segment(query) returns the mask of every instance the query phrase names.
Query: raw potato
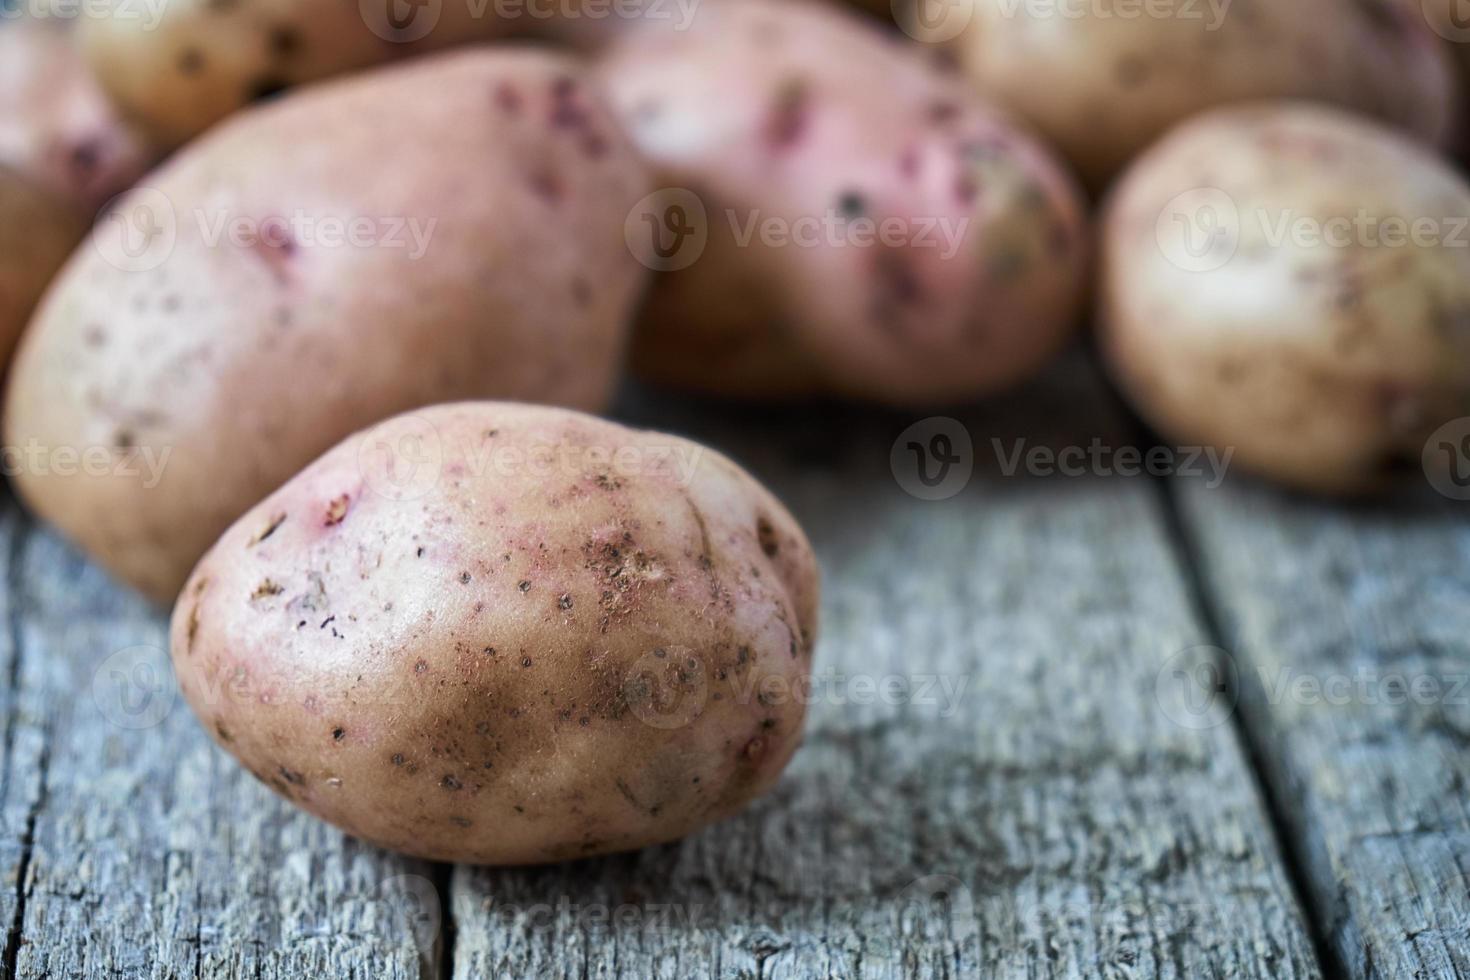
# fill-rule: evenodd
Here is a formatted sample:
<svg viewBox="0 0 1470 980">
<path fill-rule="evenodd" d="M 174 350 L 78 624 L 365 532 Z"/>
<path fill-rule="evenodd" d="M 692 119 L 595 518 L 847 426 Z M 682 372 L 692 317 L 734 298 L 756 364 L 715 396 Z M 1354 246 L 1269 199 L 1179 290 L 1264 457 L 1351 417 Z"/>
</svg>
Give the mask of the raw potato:
<svg viewBox="0 0 1470 980">
<path fill-rule="evenodd" d="M 679 438 L 634 430 L 570 411 L 500 403 L 462 403 L 404 416 L 346 440 L 244 516 L 198 565 L 173 612 L 170 644 L 182 691 L 211 735 L 260 779 L 297 805 L 375 845 L 443 861 L 518 865 L 590 856 L 670 841 L 736 811 L 771 786 L 800 742 L 817 616 L 818 572 L 806 537 L 778 501 L 729 459 Z M 407 437 L 428 448 L 431 464 L 395 456 Z M 422 465 L 407 489 L 390 474 L 407 461 Z"/>
<path fill-rule="evenodd" d="M 155 138 L 170 144 L 181 143 L 248 103 L 294 85 L 470 41 L 503 37 L 514 25 L 497 15 L 499 4 L 453 0 L 429 4 L 381 0 L 170 0 L 153 13 L 150 5 L 131 0 L 108 0 L 105 14 L 84 18 L 83 39 L 88 56 L 109 91 Z"/>
<path fill-rule="evenodd" d="M 1131 159 L 1172 126 L 1204 110 L 1230 102 L 1266 98 L 1320 99 L 1378 117 L 1434 143 L 1446 140 L 1454 113 L 1452 68 L 1440 37 L 1430 30 L 1417 0 L 1208 0 L 1089 0 L 912 0 L 930 6 L 931 37 L 945 41 L 979 89 L 1022 114 L 1065 154 L 1092 188 L 1101 189 Z"/>
<path fill-rule="evenodd" d="M 20 335 L 45 288 L 86 233 L 88 220 L 103 201 L 135 182 L 149 157 L 149 150 L 117 116 L 88 73 L 63 24 L 27 18 L 15 20 L 0 17 L 0 372 L 4 369 Z"/>
<path fill-rule="evenodd" d="M 94 247 L 81 248 L 43 304 L 20 349 L 5 417 L 9 442 L 111 454 L 116 464 L 62 472 L 58 466 L 22 473 L 15 482 L 25 500 L 124 580 L 169 603 L 197 558 L 237 516 L 346 434 L 397 411 L 446 400 L 495 396 L 595 409 L 605 406 L 622 357 L 629 317 L 646 275 L 624 243 L 624 218 L 648 189 L 646 174 L 609 113 L 586 89 L 573 62 L 531 50 L 458 53 L 316 87 L 236 118 L 173 159 L 99 225 Z"/>
<path fill-rule="evenodd" d="M 1382 126 L 1320 105 L 1281 103 L 1216 111 L 1182 126 L 1137 163 L 1120 182 L 1104 216 L 1101 317 L 1104 350 L 1136 407 L 1166 436 L 1183 444 L 1233 448 L 1239 465 L 1304 489 L 1331 492 L 1369 491 L 1405 467 L 1417 473 L 1426 439 L 1436 428 L 1470 411 L 1470 187 L 1431 151 Z"/>
<path fill-rule="evenodd" d="M 104 202 L 134 184 L 154 158 L 154 151 L 133 128 L 124 122 L 99 87 L 73 43 L 74 36 L 65 22 L 25 18 L 12 22 L 0 18 L 0 165 L 12 168 L 33 184 L 90 217 Z"/>
<path fill-rule="evenodd" d="M 778 397 L 826 391 L 904 405 L 942 403 L 1011 385 L 1032 375 L 1069 337 L 1076 323 L 1087 252 L 1080 194 L 1039 145 L 978 99 L 963 82 L 932 70 L 917 45 L 891 38 L 858 14 L 808 3 L 727 0 L 702 6 L 692 30 L 649 29 L 633 33 L 608 49 L 599 73 L 632 136 L 668 187 L 685 191 L 669 197 L 658 229 L 666 253 L 679 241 L 665 231 L 681 223 L 708 232 L 702 255 L 697 232 L 658 278 L 635 345 L 635 365 L 647 376 L 673 385 L 751 397 Z"/>
</svg>

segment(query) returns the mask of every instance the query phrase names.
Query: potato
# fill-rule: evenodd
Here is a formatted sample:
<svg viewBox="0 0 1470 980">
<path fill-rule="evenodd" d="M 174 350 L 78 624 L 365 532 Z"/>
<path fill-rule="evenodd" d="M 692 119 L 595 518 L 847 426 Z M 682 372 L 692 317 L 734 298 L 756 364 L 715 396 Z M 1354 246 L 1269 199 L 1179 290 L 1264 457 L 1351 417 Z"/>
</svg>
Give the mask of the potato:
<svg viewBox="0 0 1470 980">
<path fill-rule="evenodd" d="M 1443 142 L 1451 125 L 1453 98 L 1452 69 L 1440 39 L 1429 28 L 1415 0 L 939 0 L 907 0 L 920 5 L 929 30 L 909 29 L 945 43 L 980 90 L 1023 115 L 1063 152 L 1093 189 L 1102 188 L 1128 161 L 1175 124 L 1199 112 L 1231 102 L 1273 97 L 1324 100 L 1390 121 L 1429 141 Z"/>
<path fill-rule="evenodd" d="M 160 601 L 171 601 L 194 562 L 234 519 L 329 446 L 375 419 L 436 401 L 495 396 L 594 409 L 606 404 L 622 357 L 630 315 L 646 275 L 624 243 L 625 217 L 647 189 L 646 173 L 608 111 L 588 92 L 573 63 L 545 52 L 507 50 L 460 53 L 315 87 L 236 118 L 182 152 L 121 203 L 69 265 L 41 307 L 19 353 L 6 413 L 8 443 L 72 448 L 95 457 L 90 471 L 33 468 L 16 479 L 22 497 L 116 574 Z"/>
<path fill-rule="evenodd" d="M 124 120 L 104 95 L 73 44 L 73 34 L 64 22 L 26 18 L 12 22 L 0 18 L 0 165 L 10 167 L 39 188 L 90 217 L 107 200 L 134 184 L 156 156 L 154 149 Z"/>
<path fill-rule="evenodd" d="M 661 271 L 635 344 L 634 364 L 648 377 L 677 386 L 751 397 L 787 396 L 823 391 L 903 405 L 945 402 L 1008 386 L 1034 373 L 1069 337 L 1075 324 L 1087 254 L 1079 191 L 1040 147 L 955 80 L 930 68 L 917 45 L 892 39 L 858 15 L 805 2 L 732 2 L 705 4 L 689 31 L 650 27 L 614 42 L 599 63 L 599 75 L 635 141 L 669 189 L 648 226 L 629 233 Z"/>
<path fill-rule="evenodd" d="M 1470 408 L 1470 187 L 1431 151 L 1373 122 L 1319 104 L 1270 103 L 1218 110 L 1179 127 L 1128 171 L 1108 204 L 1104 220 L 1101 289 L 1102 344 L 1115 373 L 1141 413 L 1171 440 L 1235 450 L 1236 463 L 1293 486 L 1323 492 L 1369 491 L 1405 465 L 1417 472 L 1427 435 Z"/>
<path fill-rule="evenodd" d="M 88 57 L 113 97 L 158 140 L 179 145 L 237 109 L 290 86 L 469 41 L 502 37 L 513 25 L 498 15 L 499 4 L 466 2 L 402 3 L 391 0 L 171 0 L 154 10 L 136 0 L 106 0 L 104 13 L 84 19 L 82 37 Z"/>
<path fill-rule="evenodd" d="M 391 420 L 334 448 L 234 524 L 195 569 L 172 614 L 171 650 L 182 691 L 208 731 L 252 773 L 298 806 L 376 845 L 436 860 L 521 865 L 590 856 L 673 840 L 739 809 L 774 783 L 800 741 L 817 620 L 818 572 L 806 538 L 779 501 L 728 459 L 680 438 L 636 431 L 567 410 L 481 402 L 439 406 Z M 410 482 L 396 477 L 406 464 L 418 467 Z"/>
<path fill-rule="evenodd" d="M 26 18 L 15 20 L 0 17 L 0 372 L 4 369 L 33 308 L 74 247 L 84 239 L 88 220 L 99 204 L 137 180 L 150 151 L 117 116 L 87 72 L 62 23 Z"/>
</svg>

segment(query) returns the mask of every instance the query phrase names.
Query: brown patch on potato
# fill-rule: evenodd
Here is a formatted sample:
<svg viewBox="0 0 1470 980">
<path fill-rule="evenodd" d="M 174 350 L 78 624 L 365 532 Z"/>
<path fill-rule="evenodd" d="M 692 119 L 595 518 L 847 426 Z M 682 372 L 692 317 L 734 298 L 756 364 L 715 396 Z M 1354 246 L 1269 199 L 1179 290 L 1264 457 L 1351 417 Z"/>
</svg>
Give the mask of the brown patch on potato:
<svg viewBox="0 0 1470 980">
<path fill-rule="evenodd" d="M 336 526 L 342 522 L 349 510 L 350 498 L 349 494 L 342 494 L 329 502 L 325 511 L 324 526 Z"/>
<path fill-rule="evenodd" d="M 278 595 L 285 591 L 283 587 L 271 579 L 267 578 L 257 585 L 251 596 L 251 600 L 255 601 L 265 597 Z"/>
<path fill-rule="evenodd" d="M 762 514 L 757 520 L 756 526 L 757 538 L 762 552 L 769 558 L 775 558 L 779 553 L 780 547 L 775 528 L 769 519 Z"/>
</svg>

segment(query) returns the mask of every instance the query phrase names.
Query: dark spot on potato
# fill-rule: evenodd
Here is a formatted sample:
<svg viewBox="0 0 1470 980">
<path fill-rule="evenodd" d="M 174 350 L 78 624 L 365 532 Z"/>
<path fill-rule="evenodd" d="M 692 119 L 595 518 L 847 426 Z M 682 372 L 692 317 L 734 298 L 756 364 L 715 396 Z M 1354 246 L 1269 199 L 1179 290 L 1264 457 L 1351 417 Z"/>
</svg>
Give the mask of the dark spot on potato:
<svg viewBox="0 0 1470 980">
<path fill-rule="evenodd" d="M 187 77 L 199 74 L 205 66 L 205 59 L 203 53 L 195 48 L 186 48 L 179 56 L 177 63 L 178 70 Z"/>
<path fill-rule="evenodd" d="M 416 549 L 416 557 L 422 558 L 425 553 L 425 548 L 421 546 Z"/>
<path fill-rule="evenodd" d="M 334 526 L 340 524 L 348 513 L 350 498 L 348 494 L 343 494 L 329 502 L 325 511 L 324 526 Z"/>
<path fill-rule="evenodd" d="M 248 541 L 247 546 L 252 547 L 270 538 L 285 521 L 287 516 L 283 511 L 272 516 L 264 527 L 260 530 Z"/>
<path fill-rule="evenodd" d="M 423 674 L 429 669 L 426 661 L 421 659 L 416 662 L 414 666 L 414 672 L 417 674 Z"/>
<path fill-rule="evenodd" d="M 1149 63 L 1142 57 L 1134 55 L 1128 55 L 1119 59 L 1115 65 L 1115 75 L 1120 85 L 1126 88 L 1135 87 L 1145 82 L 1149 76 L 1151 71 Z"/>
<path fill-rule="evenodd" d="M 523 580 L 518 583 L 518 590 L 523 593 L 528 593 L 532 587 L 532 583 L 528 580 Z"/>
<path fill-rule="evenodd" d="M 495 646 L 485 646 L 482 651 L 484 655 L 494 657 L 497 652 Z"/>
<path fill-rule="evenodd" d="M 404 765 L 405 761 L 405 756 L 401 753 L 394 753 L 390 760 L 392 765 L 400 767 Z"/>
<path fill-rule="evenodd" d="M 565 184 L 557 174 L 548 170 L 536 170 L 530 176 L 530 188 L 537 198 L 550 205 L 560 204 L 565 195 Z"/>
<path fill-rule="evenodd" d="M 960 108 L 956 103 L 949 101 L 939 101 L 931 104 L 926 111 L 926 115 L 929 121 L 937 125 L 944 125 L 956 119 L 960 113 Z"/>
<path fill-rule="evenodd" d="M 523 99 L 519 90 L 509 82 L 502 81 L 496 87 L 494 94 L 495 104 L 504 112 L 511 115 L 518 115 L 523 105 Z"/>
<path fill-rule="evenodd" d="M 528 656 L 522 658 L 521 665 L 524 668 L 528 668 L 532 666 L 532 659 Z"/>
<path fill-rule="evenodd" d="M 455 816 L 450 818 L 451 824 L 462 829 L 469 829 L 472 825 L 472 821 L 463 817 Z"/>
<path fill-rule="evenodd" d="M 283 587 L 271 579 L 267 578 L 257 585 L 251 596 L 252 601 L 271 596 L 279 595 L 284 591 Z"/>
<path fill-rule="evenodd" d="M 573 599 L 569 593 L 563 593 L 558 599 L 558 607 L 563 611 L 571 609 L 573 605 Z"/>
<path fill-rule="evenodd" d="M 766 742 L 764 738 L 758 736 L 748 741 L 742 750 L 741 754 L 746 760 L 755 761 L 759 759 L 764 753 L 766 749 Z"/>
<path fill-rule="evenodd" d="M 101 161 L 102 155 L 102 148 L 98 139 L 88 138 L 80 141 L 72 149 L 69 156 L 69 163 L 73 171 L 84 181 L 90 179 Z"/>
<path fill-rule="evenodd" d="M 810 91 L 806 82 L 799 78 L 791 78 L 784 81 L 779 88 L 765 125 L 765 140 L 772 149 L 780 151 L 788 150 L 799 143 L 810 122 Z"/>
<path fill-rule="evenodd" d="M 471 582 L 472 578 L 469 572 L 465 571 L 460 574 L 459 578 L 460 584 L 468 584 Z"/>
<path fill-rule="evenodd" d="M 769 558 L 775 558 L 780 551 L 775 528 L 767 517 L 762 516 L 758 518 L 756 527 L 758 541 L 762 551 Z"/>
<path fill-rule="evenodd" d="M 581 145 L 584 153 L 590 160 L 600 160 L 606 156 L 610 148 L 609 142 L 602 134 L 595 132 L 589 132 L 583 137 Z"/>
<path fill-rule="evenodd" d="M 272 99 L 286 91 L 290 84 L 286 80 L 278 76 L 263 76 L 250 83 L 247 89 L 247 101 L 252 103 L 267 101 Z"/>
<path fill-rule="evenodd" d="M 297 771 L 291 770 L 284 766 L 279 766 L 277 771 L 280 777 L 290 784 L 296 786 L 300 786 L 305 785 L 305 778 L 303 774 Z"/>
<path fill-rule="evenodd" d="M 197 602 L 191 609 L 187 623 L 186 630 L 186 652 L 192 652 L 200 624 L 199 609 Z"/>
<path fill-rule="evenodd" d="M 838 198 L 837 207 L 838 212 L 844 219 L 851 220 L 863 217 L 867 210 L 866 200 L 860 192 L 853 190 L 849 190 L 842 193 Z"/>
<path fill-rule="evenodd" d="M 979 183 L 973 174 L 968 171 L 962 171 L 955 180 L 954 192 L 957 200 L 961 205 L 968 207 L 974 204 L 979 195 Z"/>
<path fill-rule="evenodd" d="M 300 35 L 294 28 L 284 25 L 277 25 L 271 29 L 268 35 L 268 44 L 271 54 L 278 58 L 289 58 L 298 53 L 303 45 Z"/>
<path fill-rule="evenodd" d="M 135 436 L 129 429 L 120 429 L 114 432 L 112 439 L 112 444 L 115 449 L 124 450 L 132 448 L 135 444 Z"/>
<path fill-rule="evenodd" d="M 340 726 L 333 729 L 332 734 L 333 740 L 340 742 L 345 736 L 345 730 Z"/>
<path fill-rule="evenodd" d="M 576 305 L 580 308 L 585 309 L 591 306 L 593 297 L 592 288 L 585 278 L 578 276 L 571 281 L 571 295 Z"/>
<path fill-rule="evenodd" d="M 221 742 L 228 743 L 233 742 L 233 736 L 228 730 L 222 722 L 217 720 L 215 723 L 215 731 Z"/>
<path fill-rule="evenodd" d="M 905 180 L 912 181 L 919 176 L 922 160 L 918 149 L 915 145 L 904 148 L 899 157 L 898 166 L 900 174 Z"/>
<path fill-rule="evenodd" d="M 453 774 L 445 774 L 440 781 L 440 786 L 445 789 L 451 791 L 459 791 L 462 787 L 461 783 Z"/>
</svg>

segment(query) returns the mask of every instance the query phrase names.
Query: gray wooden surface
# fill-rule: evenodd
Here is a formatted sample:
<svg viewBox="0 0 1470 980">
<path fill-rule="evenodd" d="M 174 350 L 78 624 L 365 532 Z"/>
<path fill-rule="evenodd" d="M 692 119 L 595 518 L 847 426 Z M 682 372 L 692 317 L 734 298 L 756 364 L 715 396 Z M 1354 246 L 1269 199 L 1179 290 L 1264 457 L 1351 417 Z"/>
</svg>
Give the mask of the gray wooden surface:
<svg viewBox="0 0 1470 980">
<path fill-rule="evenodd" d="M 828 408 L 756 413 L 645 396 L 628 403 L 633 420 L 687 432 L 729 451 L 780 492 L 809 530 L 825 568 L 824 622 L 806 742 L 776 791 L 742 815 L 677 844 L 603 860 L 516 871 L 437 867 L 374 851 L 294 811 L 214 749 L 174 693 L 164 654 L 163 620 L 6 502 L 0 508 L 6 632 L 0 639 L 0 706 L 6 720 L 0 781 L 0 915 L 7 924 L 3 976 L 534 977 L 1180 977 L 1455 976 L 1467 972 L 1467 717 L 1464 705 L 1314 707 L 1252 694 L 1257 665 L 1321 672 L 1363 661 L 1447 674 L 1469 669 L 1470 548 L 1460 511 L 1444 505 L 1364 512 L 1296 501 L 1241 480 L 1212 491 L 1145 477 L 1004 475 L 992 445 L 1128 444 L 1136 435 L 1085 364 L 1075 361 L 1029 391 L 957 415 L 975 438 L 977 473 L 952 500 L 923 501 L 904 492 L 890 468 L 889 447 L 913 417 Z M 1233 662 L 1243 698 L 1197 685 Z"/>
</svg>

